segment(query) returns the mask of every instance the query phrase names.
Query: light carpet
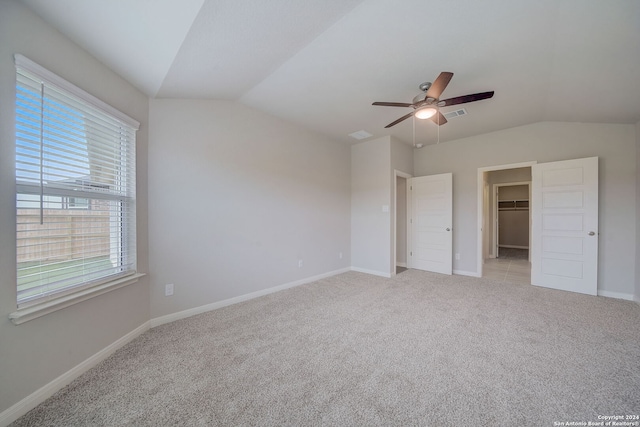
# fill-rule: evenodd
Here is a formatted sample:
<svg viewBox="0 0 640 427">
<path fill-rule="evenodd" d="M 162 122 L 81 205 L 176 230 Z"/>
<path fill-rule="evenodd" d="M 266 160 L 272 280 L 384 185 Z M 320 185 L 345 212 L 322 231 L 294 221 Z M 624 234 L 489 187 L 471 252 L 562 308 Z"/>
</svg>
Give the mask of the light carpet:
<svg viewBox="0 0 640 427">
<path fill-rule="evenodd" d="M 15 422 L 13 426 L 165 426 L 170 425 L 203 426 L 553 426 L 555 422 L 596 422 L 599 416 L 640 414 L 640 306 L 633 302 L 459 276 L 445 276 L 411 269 L 391 279 L 350 272 L 151 329 Z"/>
</svg>

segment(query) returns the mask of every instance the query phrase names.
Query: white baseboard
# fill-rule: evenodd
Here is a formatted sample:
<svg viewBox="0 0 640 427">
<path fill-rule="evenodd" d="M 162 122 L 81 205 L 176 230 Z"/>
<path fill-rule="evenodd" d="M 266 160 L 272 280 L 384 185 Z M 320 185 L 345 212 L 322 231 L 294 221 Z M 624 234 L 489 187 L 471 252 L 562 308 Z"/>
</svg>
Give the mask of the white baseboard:
<svg viewBox="0 0 640 427">
<path fill-rule="evenodd" d="M 407 263 L 401 262 L 397 262 L 396 265 L 398 267 L 408 268 L 407 267 Z"/>
<path fill-rule="evenodd" d="M 391 274 L 389 273 L 382 272 L 354 267 L 352 266 L 349 270 L 354 271 L 362 273 L 369 274 L 373 275 L 387 278 L 391 278 Z"/>
<path fill-rule="evenodd" d="M 344 273 L 350 271 L 350 268 L 345 268 L 309 277 L 281 285 L 247 294 L 189 309 L 167 315 L 154 318 L 149 321 L 152 328 L 157 326 L 193 316 L 217 309 L 256 298 L 276 292 L 316 281 L 328 277 Z"/>
<path fill-rule="evenodd" d="M 510 245 L 499 245 L 499 248 L 506 248 L 523 249 L 529 249 L 529 247 L 528 246 Z"/>
<path fill-rule="evenodd" d="M 7 426 L 43 402 L 50 397 L 56 392 L 104 360 L 120 348 L 142 334 L 150 328 L 150 323 L 148 321 L 125 335 L 68 371 L 42 387 L 4 411 L 0 415 L 0 427 Z"/>
<path fill-rule="evenodd" d="M 453 270 L 453 274 L 456 275 L 460 275 L 474 277 L 481 277 L 480 273 L 467 271 L 459 270 Z"/>
<path fill-rule="evenodd" d="M 610 297 L 610 298 L 621 299 L 627 300 L 634 301 L 634 295 L 632 294 L 622 293 L 609 291 L 599 290 L 597 292 L 598 297 L 599 296 Z"/>
</svg>

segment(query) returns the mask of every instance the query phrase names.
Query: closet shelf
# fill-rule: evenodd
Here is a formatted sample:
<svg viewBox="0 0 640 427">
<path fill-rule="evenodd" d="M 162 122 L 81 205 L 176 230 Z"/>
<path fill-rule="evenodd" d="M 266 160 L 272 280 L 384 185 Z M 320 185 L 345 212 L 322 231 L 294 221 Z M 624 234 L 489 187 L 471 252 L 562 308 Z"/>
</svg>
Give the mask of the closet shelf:
<svg viewBox="0 0 640 427">
<path fill-rule="evenodd" d="M 529 209 L 529 200 L 498 200 L 498 211 L 512 211 L 521 210 L 525 211 Z"/>
</svg>

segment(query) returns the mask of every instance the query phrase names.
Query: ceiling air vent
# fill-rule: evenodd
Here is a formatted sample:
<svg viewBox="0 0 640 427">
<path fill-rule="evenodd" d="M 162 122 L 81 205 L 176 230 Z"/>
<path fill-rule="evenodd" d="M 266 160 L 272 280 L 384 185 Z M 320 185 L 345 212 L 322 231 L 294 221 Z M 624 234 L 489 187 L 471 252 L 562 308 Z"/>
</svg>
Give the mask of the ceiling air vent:
<svg viewBox="0 0 640 427">
<path fill-rule="evenodd" d="M 466 110 L 464 108 L 460 108 L 462 109 L 455 110 L 444 114 L 445 118 L 448 120 L 468 114 Z"/>
<path fill-rule="evenodd" d="M 368 138 L 372 136 L 373 135 L 364 130 L 359 130 L 361 131 L 354 132 L 348 135 L 351 137 L 355 139 L 360 140 Z"/>
</svg>

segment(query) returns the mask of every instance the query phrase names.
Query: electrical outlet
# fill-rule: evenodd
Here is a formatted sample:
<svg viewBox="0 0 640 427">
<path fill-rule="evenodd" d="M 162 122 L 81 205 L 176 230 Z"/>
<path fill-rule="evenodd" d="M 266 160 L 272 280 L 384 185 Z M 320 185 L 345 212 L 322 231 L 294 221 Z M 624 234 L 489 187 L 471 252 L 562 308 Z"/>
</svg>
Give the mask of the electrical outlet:
<svg viewBox="0 0 640 427">
<path fill-rule="evenodd" d="M 338 257 L 340 259 L 344 258 L 343 257 L 343 253 L 341 252 L 339 252 Z"/>
<path fill-rule="evenodd" d="M 166 284 L 165 287 L 165 296 L 172 296 L 174 293 L 174 284 Z"/>
<path fill-rule="evenodd" d="M 458 253 L 455 254 L 455 259 L 458 260 L 460 260 L 460 254 Z"/>
<path fill-rule="evenodd" d="M 298 260 L 298 267 L 301 268 L 303 267 L 303 260 L 299 259 L 301 260 Z"/>
</svg>

